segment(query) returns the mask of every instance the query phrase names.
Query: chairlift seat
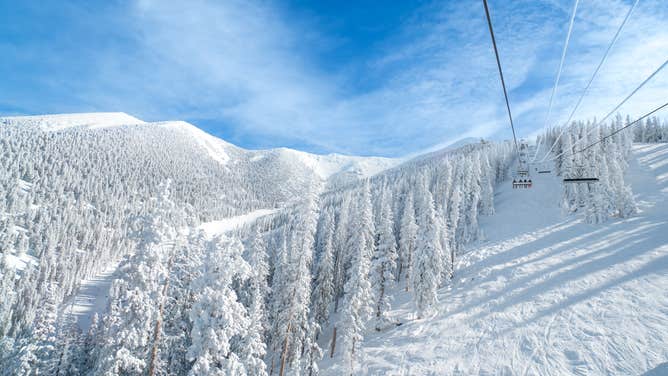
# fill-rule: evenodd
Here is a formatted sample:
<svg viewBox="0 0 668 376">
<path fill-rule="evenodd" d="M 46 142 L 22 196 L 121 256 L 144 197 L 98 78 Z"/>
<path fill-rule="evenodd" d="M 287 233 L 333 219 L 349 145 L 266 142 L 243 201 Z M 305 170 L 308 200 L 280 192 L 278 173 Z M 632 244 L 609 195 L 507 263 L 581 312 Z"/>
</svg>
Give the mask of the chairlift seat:
<svg viewBox="0 0 668 376">
<path fill-rule="evenodd" d="M 599 180 L 598 178 L 590 177 L 586 178 L 564 178 L 563 181 L 565 183 L 583 183 L 594 182 L 598 182 Z"/>
</svg>

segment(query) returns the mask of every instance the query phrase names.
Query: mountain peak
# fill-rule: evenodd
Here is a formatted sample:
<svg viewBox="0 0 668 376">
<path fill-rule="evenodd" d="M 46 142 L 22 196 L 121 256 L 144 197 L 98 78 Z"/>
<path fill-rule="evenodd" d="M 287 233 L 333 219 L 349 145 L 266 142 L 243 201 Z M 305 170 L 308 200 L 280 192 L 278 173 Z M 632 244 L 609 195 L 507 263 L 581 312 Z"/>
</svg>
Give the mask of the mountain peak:
<svg viewBox="0 0 668 376">
<path fill-rule="evenodd" d="M 0 120 L 6 122 L 19 122 L 26 124 L 39 126 L 44 131 L 56 131 L 74 127 L 100 128 L 123 125 L 134 124 L 144 124 L 144 121 L 122 112 L 98 112 L 94 113 L 79 113 L 42 115 L 26 116 L 0 117 Z"/>
</svg>

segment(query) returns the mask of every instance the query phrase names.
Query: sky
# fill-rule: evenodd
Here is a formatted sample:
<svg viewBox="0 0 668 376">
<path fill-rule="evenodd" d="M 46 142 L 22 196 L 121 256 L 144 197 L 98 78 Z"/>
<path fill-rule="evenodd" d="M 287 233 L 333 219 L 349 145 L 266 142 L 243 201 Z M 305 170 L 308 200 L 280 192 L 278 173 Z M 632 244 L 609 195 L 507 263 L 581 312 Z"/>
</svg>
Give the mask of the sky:
<svg viewBox="0 0 668 376">
<path fill-rule="evenodd" d="M 26 1 L 0 0 L 0 116 L 82 112 L 125 112 L 146 121 L 185 120 L 210 133 L 242 147 L 256 149 L 287 147 L 318 153 L 335 153 L 397 157 L 433 150 L 463 138 L 509 139 L 511 134 L 482 1 L 431 1 L 237 0 L 118 0 Z M 531 138 L 547 127 L 564 123 L 634 0 L 580 0 L 551 116 L 546 116 L 575 0 L 488 0 L 518 135 Z M 602 117 L 668 59 L 668 3 L 664 0 L 640 0 L 574 118 L 583 120 Z M 662 104 L 668 95 L 668 67 L 650 81 L 620 109 L 620 113 L 639 116 Z"/>
</svg>

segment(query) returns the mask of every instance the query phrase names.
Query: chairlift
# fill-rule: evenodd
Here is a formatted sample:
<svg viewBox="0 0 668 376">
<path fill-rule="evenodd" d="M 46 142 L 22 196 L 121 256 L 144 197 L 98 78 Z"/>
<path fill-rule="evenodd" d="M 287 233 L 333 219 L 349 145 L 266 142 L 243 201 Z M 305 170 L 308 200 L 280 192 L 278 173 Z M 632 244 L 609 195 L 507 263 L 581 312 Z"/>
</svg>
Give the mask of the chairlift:
<svg viewBox="0 0 668 376">
<path fill-rule="evenodd" d="M 532 186 L 532 179 L 528 177 L 526 178 L 517 178 L 513 179 L 512 186 L 513 189 L 522 188 L 531 188 Z"/>
<path fill-rule="evenodd" d="M 599 181 L 598 177 L 585 176 L 585 170 L 584 166 L 580 165 L 575 168 L 575 172 L 574 176 L 564 178 L 563 181 L 565 183 L 594 183 Z"/>
<path fill-rule="evenodd" d="M 513 189 L 520 188 L 531 188 L 533 184 L 530 175 L 530 168 L 529 163 L 527 157 L 528 144 L 525 140 L 521 140 L 519 145 L 518 168 L 514 178 L 512 184 Z"/>
<path fill-rule="evenodd" d="M 598 178 L 592 177 L 584 177 L 582 178 L 564 178 L 563 181 L 565 183 L 585 183 L 598 182 L 599 180 Z"/>
</svg>

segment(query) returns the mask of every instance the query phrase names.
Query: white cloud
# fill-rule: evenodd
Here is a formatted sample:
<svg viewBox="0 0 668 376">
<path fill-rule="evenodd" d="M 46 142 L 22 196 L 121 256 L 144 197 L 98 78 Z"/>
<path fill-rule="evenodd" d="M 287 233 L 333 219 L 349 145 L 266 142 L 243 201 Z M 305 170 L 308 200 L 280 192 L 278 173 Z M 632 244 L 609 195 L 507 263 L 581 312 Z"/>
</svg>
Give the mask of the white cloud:
<svg viewBox="0 0 668 376">
<path fill-rule="evenodd" d="M 98 78 L 79 96 L 92 106 L 122 108 L 153 120 L 172 118 L 219 119 L 230 124 L 236 133 L 301 144 L 323 151 L 391 155 L 406 154 L 470 136 L 509 138 L 505 108 L 481 3 L 474 2 L 433 3 L 417 10 L 394 37 L 372 47 L 371 59 L 352 61 L 356 69 L 344 66 L 333 72 L 325 71 L 315 63 L 312 48 L 320 40 L 314 23 L 290 23 L 288 11 L 271 2 L 194 0 L 190 2 L 142 0 L 132 5 L 117 35 L 130 40 L 131 49 L 124 49 L 121 57 L 117 49 L 103 49 L 95 56 Z M 533 135 L 543 123 L 572 5 L 571 1 L 491 1 L 494 24 L 519 135 Z M 662 0 L 642 0 L 575 117 L 602 116 L 668 57 L 668 30 L 665 26 L 668 8 Z M 551 121 L 564 121 L 630 5 L 629 1 L 612 0 L 603 2 L 581 2 Z M 666 70 L 621 110 L 638 116 L 665 98 L 668 76 Z M 375 78 L 373 89 L 350 91 L 350 83 L 366 76 Z M 323 36 L 321 49 L 331 48 Z"/>
</svg>

